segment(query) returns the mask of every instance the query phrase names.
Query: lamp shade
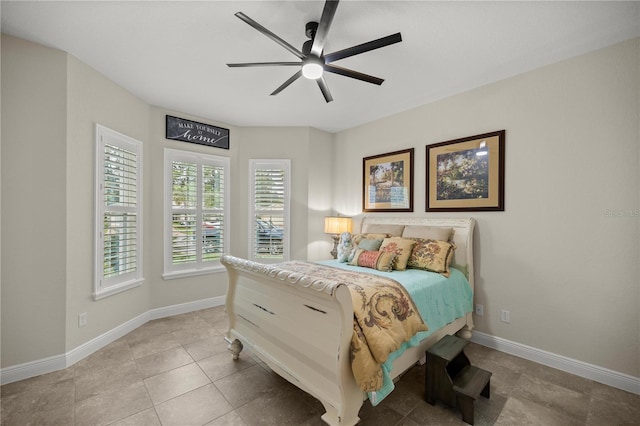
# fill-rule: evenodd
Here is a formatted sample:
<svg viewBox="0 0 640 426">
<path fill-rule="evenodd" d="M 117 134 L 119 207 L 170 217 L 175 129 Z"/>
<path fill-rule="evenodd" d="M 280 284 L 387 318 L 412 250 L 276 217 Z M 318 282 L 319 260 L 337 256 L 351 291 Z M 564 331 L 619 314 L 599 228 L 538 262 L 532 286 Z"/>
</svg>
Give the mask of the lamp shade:
<svg viewBox="0 0 640 426">
<path fill-rule="evenodd" d="M 344 232 L 352 232 L 352 218 L 348 217 L 334 216 L 325 217 L 325 221 L 324 232 L 328 234 L 340 234 Z"/>
</svg>

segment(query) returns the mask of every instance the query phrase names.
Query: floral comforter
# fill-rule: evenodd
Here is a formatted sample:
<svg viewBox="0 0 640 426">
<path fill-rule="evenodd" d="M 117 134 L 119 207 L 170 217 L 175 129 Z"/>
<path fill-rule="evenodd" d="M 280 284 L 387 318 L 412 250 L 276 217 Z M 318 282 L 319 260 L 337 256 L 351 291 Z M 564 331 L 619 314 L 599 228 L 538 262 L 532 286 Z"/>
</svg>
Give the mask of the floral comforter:
<svg viewBox="0 0 640 426">
<path fill-rule="evenodd" d="M 381 367 L 391 353 L 399 349 L 402 344 L 418 332 L 428 330 L 417 309 L 404 287 L 392 279 L 362 272 L 353 272 L 313 263 L 298 261 L 291 261 L 280 264 L 285 269 L 344 283 L 351 291 L 354 313 L 354 332 L 352 336 L 350 352 L 354 376 L 361 389 L 366 392 L 375 392 L 383 386 L 383 372 Z"/>
</svg>

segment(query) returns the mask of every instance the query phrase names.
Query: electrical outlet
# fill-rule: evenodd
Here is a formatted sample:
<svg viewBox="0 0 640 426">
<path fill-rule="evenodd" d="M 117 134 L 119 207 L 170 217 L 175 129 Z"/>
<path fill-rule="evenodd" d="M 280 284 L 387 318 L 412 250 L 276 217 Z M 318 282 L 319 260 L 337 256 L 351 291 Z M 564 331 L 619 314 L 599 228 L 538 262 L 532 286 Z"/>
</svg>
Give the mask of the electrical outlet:
<svg viewBox="0 0 640 426">
<path fill-rule="evenodd" d="M 501 310 L 501 321 L 506 323 L 510 323 L 510 311 L 506 310 Z"/>
<path fill-rule="evenodd" d="M 475 307 L 475 314 L 479 316 L 483 316 L 484 312 L 484 308 L 482 304 L 476 304 Z"/>
<path fill-rule="evenodd" d="M 78 327 L 83 327 L 87 325 L 87 314 L 85 311 L 84 313 L 80 313 L 78 316 Z"/>
</svg>

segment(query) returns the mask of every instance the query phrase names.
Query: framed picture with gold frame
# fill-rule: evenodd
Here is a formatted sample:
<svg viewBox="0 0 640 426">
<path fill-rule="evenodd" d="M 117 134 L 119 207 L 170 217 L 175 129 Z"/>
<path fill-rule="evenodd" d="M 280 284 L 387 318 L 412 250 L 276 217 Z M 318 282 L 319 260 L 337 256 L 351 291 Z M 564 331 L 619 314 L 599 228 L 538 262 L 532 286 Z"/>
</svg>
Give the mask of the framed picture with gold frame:
<svg viewBox="0 0 640 426">
<path fill-rule="evenodd" d="M 414 148 L 363 158 L 363 212 L 413 212 L 413 160 Z"/>
<path fill-rule="evenodd" d="M 504 211 L 505 143 L 505 129 L 495 132 L 487 133 L 439 143 L 426 145 L 426 212 L 474 211 Z"/>
</svg>

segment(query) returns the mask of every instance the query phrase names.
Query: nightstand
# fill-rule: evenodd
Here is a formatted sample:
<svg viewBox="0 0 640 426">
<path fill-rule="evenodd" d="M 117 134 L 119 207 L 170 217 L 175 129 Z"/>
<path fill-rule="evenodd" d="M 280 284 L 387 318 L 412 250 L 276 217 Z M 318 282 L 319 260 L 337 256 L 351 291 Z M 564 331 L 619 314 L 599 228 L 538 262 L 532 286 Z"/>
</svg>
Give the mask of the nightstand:
<svg viewBox="0 0 640 426">
<path fill-rule="evenodd" d="M 425 400 L 433 406 L 437 399 L 452 407 L 456 407 L 461 411 L 463 419 L 466 423 L 473 425 L 474 421 L 474 403 L 479 395 L 490 398 L 490 378 L 492 373 L 471 365 L 463 350 L 469 341 L 448 334 L 426 351 Z"/>
</svg>

